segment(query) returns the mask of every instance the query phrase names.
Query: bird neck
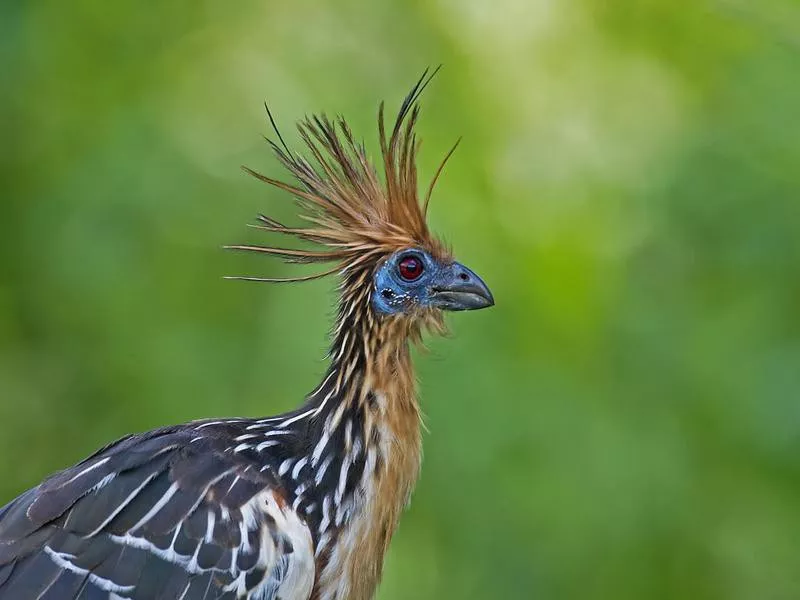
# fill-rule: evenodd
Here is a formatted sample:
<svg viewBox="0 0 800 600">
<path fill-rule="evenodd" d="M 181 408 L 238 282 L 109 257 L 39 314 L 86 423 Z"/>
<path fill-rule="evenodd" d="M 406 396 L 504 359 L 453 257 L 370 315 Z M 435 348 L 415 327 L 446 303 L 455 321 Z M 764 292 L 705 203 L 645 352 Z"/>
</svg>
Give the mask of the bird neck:
<svg viewBox="0 0 800 600">
<path fill-rule="evenodd" d="M 420 417 L 409 345 L 416 332 L 406 318 L 376 315 L 370 306 L 368 286 L 343 288 L 331 351 L 331 365 L 324 381 L 308 399 L 309 408 L 319 415 L 311 420 L 312 451 L 308 461 L 317 472 L 333 473 L 329 483 L 318 475 L 317 497 L 323 497 L 321 521 L 313 521 L 318 541 L 317 552 L 320 590 L 335 590 L 344 585 L 341 597 L 370 598 L 381 575 L 383 559 L 403 508 L 407 505 L 419 472 L 421 453 Z M 335 552 L 331 543 L 338 539 Z"/>
<path fill-rule="evenodd" d="M 320 414 L 332 415 L 337 422 L 336 413 L 360 412 L 367 416 L 373 413 L 382 413 L 385 417 L 409 415 L 419 419 L 419 410 L 416 398 L 415 381 L 409 343 L 419 335 L 419 328 L 405 316 L 380 315 L 373 310 L 370 299 L 369 270 L 349 275 L 340 289 L 341 293 L 329 356 L 330 366 L 322 383 L 307 399 L 307 408 L 317 408 Z M 375 410 L 380 402 L 385 404 L 382 411 Z"/>
</svg>

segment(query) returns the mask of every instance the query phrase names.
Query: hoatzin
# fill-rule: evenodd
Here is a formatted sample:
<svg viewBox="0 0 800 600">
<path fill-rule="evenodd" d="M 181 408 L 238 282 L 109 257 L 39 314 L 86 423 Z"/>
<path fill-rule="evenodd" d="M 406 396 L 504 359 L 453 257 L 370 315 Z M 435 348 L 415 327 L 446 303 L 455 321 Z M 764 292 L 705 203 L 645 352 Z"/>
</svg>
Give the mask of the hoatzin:
<svg viewBox="0 0 800 600">
<path fill-rule="evenodd" d="M 263 600 L 362 600 L 374 597 L 389 542 L 416 482 L 420 465 L 420 415 L 410 351 L 425 330 L 443 331 L 442 312 L 477 309 L 493 305 L 491 291 L 475 273 L 453 259 L 449 250 L 430 233 L 424 216 L 440 167 L 423 200 L 418 197 L 416 168 L 418 97 L 431 78 L 423 75 L 403 102 L 391 131 L 385 131 L 382 103 L 378 115 L 383 178 L 342 118 L 309 117 L 297 125 L 309 156 L 305 158 L 289 150 L 269 115 L 279 143 L 270 142 L 277 157 L 297 182 L 290 184 L 253 172 L 257 178 L 291 194 L 302 208 L 306 226 L 290 227 L 261 215 L 257 228 L 315 244 L 316 249 L 239 245 L 233 249 L 254 251 L 300 263 L 333 263 L 318 275 L 264 281 L 300 281 L 336 273 L 340 277 L 339 300 L 327 372 L 299 408 L 275 417 L 207 419 L 123 437 L 72 467 L 54 475 L 0 509 L 0 599 Z"/>
</svg>

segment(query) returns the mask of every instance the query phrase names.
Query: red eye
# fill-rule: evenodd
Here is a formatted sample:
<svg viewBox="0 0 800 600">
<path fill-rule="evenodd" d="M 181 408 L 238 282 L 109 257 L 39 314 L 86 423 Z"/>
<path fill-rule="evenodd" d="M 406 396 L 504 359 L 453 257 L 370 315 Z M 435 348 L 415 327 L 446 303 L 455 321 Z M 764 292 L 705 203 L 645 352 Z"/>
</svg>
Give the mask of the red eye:
<svg viewBox="0 0 800 600">
<path fill-rule="evenodd" d="M 399 272 L 402 278 L 407 281 L 412 281 L 417 279 L 422 275 L 424 268 L 422 261 L 417 257 L 413 255 L 407 255 L 400 260 L 398 267 Z"/>
</svg>

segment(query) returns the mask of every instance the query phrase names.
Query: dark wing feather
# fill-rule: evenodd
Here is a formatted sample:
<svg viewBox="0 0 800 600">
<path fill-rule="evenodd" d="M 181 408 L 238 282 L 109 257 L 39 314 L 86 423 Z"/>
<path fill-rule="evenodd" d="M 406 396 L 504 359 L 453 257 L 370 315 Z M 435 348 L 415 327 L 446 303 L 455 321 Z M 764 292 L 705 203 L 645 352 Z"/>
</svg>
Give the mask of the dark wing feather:
<svg viewBox="0 0 800 600">
<path fill-rule="evenodd" d="M 259 598 L 305 599 L 309 596 L 314 578 L 313 552 L 310 531 L 285 502 L 285 493 L 274 473 L 243 455 L 232 452 L 226 439 L 200 436 L 189 426 L 159 430 L 123 439 L 26 492 L 0 510 L 0 600 L 120 598 L 134 600 L 191 600 L 248 598 L 257 593 Z"/>
</svg>

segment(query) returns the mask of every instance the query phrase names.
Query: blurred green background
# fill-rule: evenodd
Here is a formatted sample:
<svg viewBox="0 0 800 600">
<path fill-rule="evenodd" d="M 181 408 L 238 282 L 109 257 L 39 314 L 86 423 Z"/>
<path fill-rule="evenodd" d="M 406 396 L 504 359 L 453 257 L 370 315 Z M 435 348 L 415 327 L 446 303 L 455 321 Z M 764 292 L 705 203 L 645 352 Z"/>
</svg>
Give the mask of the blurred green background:
<svg viewBox="0 0 800 600">
<path fill-rule="evenodd" d="M 267 99 L 286 133 L 307 112 L 343 113 L 374 150 L 376 103 L 385 98 L 393 111 L 426 65 L 446 65 L 423 97 L 421 170 L 427 179 L 457 136 L 465 136 L 433 196 L 432 225 L 493 288 L 498 305 L 490 311 L 451 317 L 452 339 L 435 339 L 417 361 L 428 427 L 422 480 L 389 554 L 379 600 L 451 598 L 636 599 L 800 599 L 800 4 L 793 0 L 445 0 L 405 2 L 132 1 L 56 0 L 0 4 L 0 50 L 2 57 L 0 176 L 0 503 L 124 433 L 205 416 L 270 414 L 296 405 L 321 375 L 333 299 L 330 280 L 287 287 L 222 281 L 223 274 L 283 275 L 293 268 L 262 258 L 222 252 L 220 245 L 265 240 L 244 226 L 260 211 L 293 221 L 290 198 L 240 173 L 240 164 L 280 174 L 260 135 L 269 132 L 262 102 Z"/>
</svg>

